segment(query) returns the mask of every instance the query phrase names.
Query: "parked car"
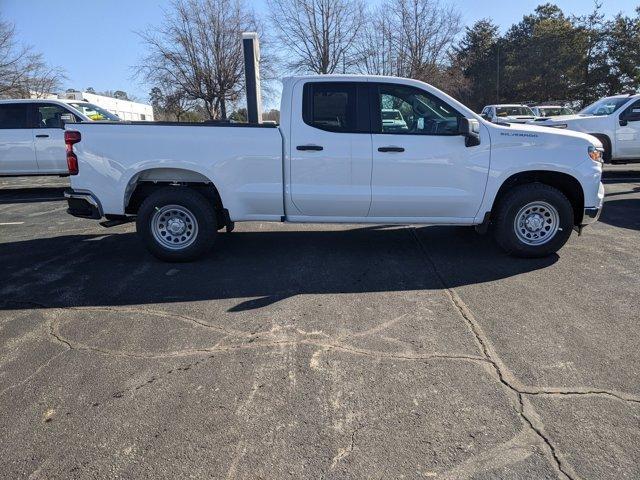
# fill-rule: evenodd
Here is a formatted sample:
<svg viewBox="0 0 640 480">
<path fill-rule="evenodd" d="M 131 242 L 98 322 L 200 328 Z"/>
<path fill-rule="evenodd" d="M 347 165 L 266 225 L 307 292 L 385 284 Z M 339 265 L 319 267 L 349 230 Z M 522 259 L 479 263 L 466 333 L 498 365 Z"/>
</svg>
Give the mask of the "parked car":
<svg viewBox="0 0 640 480">
<path fill-rule="evenodd" d="M 575 111 L 568 107 L 557 105 L 542 105 L 538 106 L 532 106 L 531 109 L 536 117 L 547 118 L 569 115 L 574 115 Z"/>
<path fill-rule="evenodd" d="M 502 104 L 500 105 L 491 105 L 484 107 L 481 113 L 482 118 L 493 123 L 513 123 L 522 124 L 527 123 L 536 118 L 536 116 L 529 106 L 517 104 Z"/>
<path fill-rule="evenodd" d="M 88 102 L 58 100 L 18 99 L 16 100 L 0 100 L 0 176 L 45 175 L 69 175 L 65 155 L 64 124 L 95 120 L 98 113 L 101 120 L 119 120 L 117 117 Z"/>
<path fill-rule="evenodd" d="M 613 96 L 604 98 L 588 106 L 577 114 L 558 117 L 550 119 L 540 119 L 535 122 L 536 124 L 588 133 L 596 137 L 602 142 L 604 149 L 604 158 L 606 162 L 619 163 L 640 162 L 640 94 L 626 94 Z"/>
<path fill-rule="evenodd" d="M 404 119 L 400 110 L 394 109 L 382 109 L 381 112 L 382 118 L 382 122 L 386 129 L 390 130 L 398 130 L 396 131 L 408 130 L 408 126 Z"/>
<path fill-rule="evenodd" d="M 601 182 L 601 141 L 584 133 L 525 125 L 505 125 L 486 122 L 468 108 L 432 86 L 415 80 L 372 76 L 324 76 L 290 77 L 283 81 L 281 125 L 212 123 L 192 124 L 133 122 L 124 123 L 88 122 L 67 125 L 65 136 L 71 187 L 67 194 L 70 215 L 105 220 L 105 227 L 134 220 L 139 235 L 151 253 L 168 262 L 197 259 L 211 247 L 217 231 L 239 221 L 271 221 L 275 222 L 474 225 L 481 233 L 491 228 L 499 244 L 510 254 L 527 257 L 547 256 L 561 248 L 574 230 L 598 220 L 605 192 Z M 382 105 L 400 105 L 408 128 L 404 132 L 388 128 L 382 119 Z"/>
</svg>

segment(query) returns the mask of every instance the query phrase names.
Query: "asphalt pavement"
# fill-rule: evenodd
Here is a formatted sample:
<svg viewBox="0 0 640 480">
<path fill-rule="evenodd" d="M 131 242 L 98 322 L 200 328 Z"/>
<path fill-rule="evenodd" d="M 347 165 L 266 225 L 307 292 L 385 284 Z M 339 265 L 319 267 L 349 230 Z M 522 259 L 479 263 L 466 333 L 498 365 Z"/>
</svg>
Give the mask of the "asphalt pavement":
<svg viewBox="0 0 640 480">
<path fill-rule="evenodd" d="M 463 227 L 238 224 L 233 234 L 221 233 L 211 254 L 191 264 L 164 264 L 148 255 L 129 224 L 105 230 L 93 221 L 70 217 L 61 196 L 67 180 L 55 178 L 0 179 L 0 478 L 105 478 L 350 479 L 640 479 L 640 166 L 608 167 L 606 205 L 599 223 L 572 237 L 560 254 L 542 260 L 508 258 L 488 237 Z"/>
</svg>

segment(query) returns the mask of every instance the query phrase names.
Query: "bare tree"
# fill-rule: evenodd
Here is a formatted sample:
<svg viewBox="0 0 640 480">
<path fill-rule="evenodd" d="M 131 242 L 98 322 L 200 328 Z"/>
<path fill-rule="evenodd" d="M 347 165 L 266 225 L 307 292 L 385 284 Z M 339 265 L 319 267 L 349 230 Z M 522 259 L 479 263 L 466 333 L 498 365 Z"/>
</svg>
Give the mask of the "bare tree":
<svg viewBox="0 0 640 480">
<path fill-rule="evenodd" d="M 236 101 L 242 93 L 244 69 L 241 36 L 242 31 L 257 30 L 258 26 L 253 13 L 247 8 L 242 0 L 174 0 L 163 24 L 149 28 L 139 34 L 148 48 L 148 53 L 139 67 L 139 72 L 147 82 L 153 85 L 172 85 L 173 89 L 183 92 L 187 98 L 201 102 L 209 119 L 227 119 L 227 103 Z"/>
<path fill-rule="evenodd" d="M 369 20 L 365 24 L 355 46 L 356 68 L 360 73 L 372 75 L 399 75 L 398 41 L 392 20 L 388 15 L 386 6 L 382 6 L 372 12 Z"/>
<path fill-rule="evenodd" d="M 449 54 L 455 40 L 462 28 L 461 15 L 453 7 L 440 4 L 438 0 L 387 0 L 371 16 L 358 45 L 358 68 L 362 73 L 396 75 L 434 82 L 438 78 L 443 78 L 442 72 L 446 69 L 449 63 Z"/>
<path fill-rule="evenodd" d="M 35 53 L 31 47 L 17 44 L 14 24 L 0 20 L 0 96 L 7 97 L 21 97 L 28 98 L 33 95 L 41 97 L 56 90 L 64 79 L 64 73 L 61 68 L 48 66 L 44 60 L 42 54 Z"/>
<path fill-rule="evenodd" d="M 279 41 L 287 48 L 292 58 L 287 62 L 289 67 L 297 71 L 313 72 L 320 74 L 330 74 L 339 71 L 344 72 L 355 63 L 355 43 L 364 23 L 364 6 L 361 0 L 268 0 L 271 21 Z"/>
<path fill-rule="evenodd" d="M 184 93 L 178 90 L 170 90 L 171 86 L 157 87 L 152 87 L 149 97 L 154 110 L 155 117 L 159 120 L 184 121 L 194 109 L 194 101 L 187 98 Z"/>
<path fill-rule="evenodd" d="M 15 90 L 15 94 L 27 98 L 31 97 L 42 98 L 57 91 L 66 77 L 64 71 L 59 67 L 52 67 L 46 64 L 41 54 L 35 54 L 31 53 L 25 57 L 25 61 L 21 67 L 22 73 L 21 79 L 19 83 L 19 87 Z"/>
</svg>

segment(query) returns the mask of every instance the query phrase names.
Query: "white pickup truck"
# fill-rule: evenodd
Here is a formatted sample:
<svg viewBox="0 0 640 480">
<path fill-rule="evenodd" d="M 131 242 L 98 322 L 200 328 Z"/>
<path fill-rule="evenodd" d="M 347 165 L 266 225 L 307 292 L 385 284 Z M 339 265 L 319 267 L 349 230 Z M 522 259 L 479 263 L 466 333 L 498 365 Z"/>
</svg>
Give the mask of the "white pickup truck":
<svg viewBox="0 0 640 480">
<path fill-rule="evenodd" d="M 137 231 L 151 253 L 167 261 L 189 261 L 208 251 L 219 229 L 232 229 L 233 222 L 242 221 L 470 225 L 482 232 L 492 228 L 499 244 L 510 254 L 528 257 L 547 256 L 562 247 L 573 231 L 598 220 L 605 192 L 601 182 L 602 145 L 596 138 L 576 132 L 523 125 L 496 125 L 485 121 L 465 106 L 428 84 L 408 79 L 368 76 L 312 76 L 286 78 L 283 82 L 280 125 L 211 123 L 191 124 L 134 122 L 112 123 L 91 122 L 68 125 L 65 136 L 72 189 L 67 192 L 70 215 L 96 219 L 106 218 L 105 226 L 136 220 Z M 387 130 L 382 112 L 398 109 L 408 128 Z"/>
<path fill-rule="evenodd" d="M 41 99 L 17 99 L 13 100 L 0 100 L 0 176 L 68 175 L 68 169 L 65 159 L 64 124 L 94 120 L 98 118 L 106 120 L 119 121 L 119 118 L 88 102 L 71 100 Z"/>
<path fill-rule="evenodd" d="M 542 118 L 534 120 L 532 124 L 568 129 L 588 133 L 598 138 L 603 144 L 605 162 L 618 163 L 640 162 L 640 94 L 633 95 L 618 95 L 604 98 L 590 105 L 575 115 L 560 116 L 549 119 Z"/>
</svg>

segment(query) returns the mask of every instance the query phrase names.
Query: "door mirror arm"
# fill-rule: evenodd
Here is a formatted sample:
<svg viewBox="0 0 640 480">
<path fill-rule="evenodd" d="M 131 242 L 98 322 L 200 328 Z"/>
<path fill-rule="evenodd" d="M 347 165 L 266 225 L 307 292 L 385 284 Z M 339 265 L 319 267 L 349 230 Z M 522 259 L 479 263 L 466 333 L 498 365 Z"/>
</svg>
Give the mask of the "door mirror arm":
<svg viewBox="0 0 640 480">
<path fill-rule="evenodd" d="M 480 123 L 478 120 L 461 117 L 458 122 L 458 133 L 465 137 L 465 147 L 472 147 L 477 146 L 481 144 L 480 135 Z"/>
</svg>

